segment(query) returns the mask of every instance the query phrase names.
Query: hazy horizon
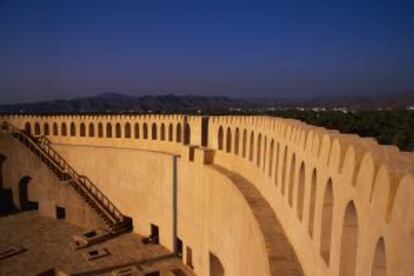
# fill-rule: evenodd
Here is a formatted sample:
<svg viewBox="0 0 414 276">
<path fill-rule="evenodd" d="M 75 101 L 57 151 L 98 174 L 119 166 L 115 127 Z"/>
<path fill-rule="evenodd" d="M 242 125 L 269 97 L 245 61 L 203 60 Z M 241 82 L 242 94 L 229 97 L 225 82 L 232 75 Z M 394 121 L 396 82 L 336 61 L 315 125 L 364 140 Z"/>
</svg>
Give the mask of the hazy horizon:
<svg viewBox="0 0 414 276">
<path fill-rule="evenodd" d="M 35 102 L 93 96 L 108 91 L 136 96 L 169 94 L 184 95 L 226 96 L 233 98 L 289 98 L 395 93 L 414 90 L 414 3 L 407 1 L 376 1 L 374 5 L 361 1 L 286 3 L 271 1 L 211 1 L 207 3 L 158 1 L 22 1 L 0 0 L 0 83 L 0 103 L 7 104 Z"/>
<path fill-rule="evenodd" d="M 292 97 L 286 96 L 271 96 L 267 97 L 257 96 L 258 97 L 250 96 L 243 96 L 213 95 L 185 94 L 164 93 L 148 94 L 140 94 L 116 92 L 110 92 L 105 92 L 97 93 L 89 95 L 84 95 L 73 97 L 69 96 L 65 98 L 61 97 L 42 100 L 26 101 L 13 102 L 7 103 L 0 102 L 0 106 L 3 105 L 13 105 L 41 103 L 46 102 L 65 101 L 69 101 L 81 99 L 92 98 L 103 96 L 107 94 L 122 96 L 129 96 L 138 98 L 143 97 L 153 96 L 154 97 L 159 96 L 194 97 L 225 97 L 234 100 L 257 100 L 292 101 L 292 102 L 304 100 L 331 99 L 353 99 L 361 97 L 365 99 L 374 98 L 380 96 L 385 96 L 413 94 L 414 96 L 414 91 L 403 91 L 396 93 L 365 94 L 356 94 L 322 95 L 324 94 L 310 95 L 296 96 Z"/>
</svg>

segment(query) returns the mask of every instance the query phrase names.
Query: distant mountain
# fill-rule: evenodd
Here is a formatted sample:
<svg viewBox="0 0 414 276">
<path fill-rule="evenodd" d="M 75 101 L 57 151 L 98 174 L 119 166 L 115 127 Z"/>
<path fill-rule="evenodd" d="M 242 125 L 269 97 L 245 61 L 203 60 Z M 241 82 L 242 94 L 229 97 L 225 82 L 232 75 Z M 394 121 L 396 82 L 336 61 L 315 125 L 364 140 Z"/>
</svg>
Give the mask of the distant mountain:
<svg viewBox="0 0 414 276">
<path fill-rule="evenodd" d="M 225 113 L 230 111 L 243 112 L 253 112 L 262 111 L 270 107 L 277 108 L 304 108 L 308 109 L 316 107 L 322 107 L 327 109 L 331 109 L 341 107 L 354 110 L 389 109 L 404 109 L 410 106 L 414 106 L 414 92 L 403 92 L 405 93 L 370 96 L 342 96 L 338 97 L 324 96 L 301 99 L 234 99 L 226 97 L 191 96 L 177 96 L 172 94 L 153 96 L 145 96 L 139 97 L 115 93 L 104 93 L 91 97 L 77 98 L 70 100 L 59 100 L 30 103 L 0 105 L 0 113 L 48 114 L 91 113 L 204 113 Z"/>
<path fill-rule="evenodd" d="M 5 113 L 51 114 L 84 113 L 177 113 L 194 112 L 225 111 L 230 108 L 246 105 L 241 101 L 232 99 L 225 97 L 185 96 L 176 96 L 171 94 L 159 96 L 146 96 L 138 97 L 115 93 L 104 93 L 93 97 L 77 98 L 70 100 L 59 100 L 31 103 L 4 105 L 0 105 L 0 112 Z"/>
</svg>

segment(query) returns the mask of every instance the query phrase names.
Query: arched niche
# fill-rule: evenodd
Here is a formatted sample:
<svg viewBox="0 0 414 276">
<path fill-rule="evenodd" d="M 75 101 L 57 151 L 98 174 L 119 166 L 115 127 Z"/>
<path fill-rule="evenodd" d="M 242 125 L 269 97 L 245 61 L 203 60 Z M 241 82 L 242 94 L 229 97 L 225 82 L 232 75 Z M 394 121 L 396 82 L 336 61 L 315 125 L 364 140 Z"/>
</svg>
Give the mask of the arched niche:
<svg viewBox="0 0 414 276">
<path fill-rule="evenodd" d="M 382 239 L 382 237 L 378 239 L 375 250 L 373 258 L 371 274 L 373 276 L 387 276 L 386 252 L 385 243 L 383 237 Z"/>
<path fill-rule="evenodd" d="M 325 262 L 329 265 L 330 260 L 332 233 L 333 212 L 334 202 L 333 185 L 331 179 L 329 179 L 325 189 L 323 200 L 321 220 L 321 235 L 320 239 L 321 243 L 320 248 L 320 253 Z"/>
<path fill-rule="evenodd" d="M 34 210 L 38 209 L 38 203 L 30 200 L 29 195 L 29 185 L 33 185 L 31 183 L 32 178 L 29 176 L 25 176 L 20 179 L 20 180 L 18 184 L 18 193 L 19 205 L 21 210 Z"/>
<path fill-rule="evenodd" d="M 356 259 L 358 248 L 358 223 L 357 212 L 355 206 L 353 202 L 349 202 L 346 208 L 343 221 L 342 230 L 341 244 L 340 259 L 340 276 L 354 276 L 356 272 Z"/>
</svg>

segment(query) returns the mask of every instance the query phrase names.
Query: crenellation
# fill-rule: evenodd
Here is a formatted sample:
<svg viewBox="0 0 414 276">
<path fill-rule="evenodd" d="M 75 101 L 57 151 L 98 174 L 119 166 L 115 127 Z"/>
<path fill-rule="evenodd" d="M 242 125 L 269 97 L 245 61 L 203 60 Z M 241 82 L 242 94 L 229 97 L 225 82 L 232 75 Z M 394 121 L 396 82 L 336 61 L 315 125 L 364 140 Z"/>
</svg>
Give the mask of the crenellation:
<svg viewBox="0 0 414 276">
<path fill-rule="evenodd" d="M 343 174 L 344 170 L 344 166 L 346 154 L 346 151 L 349 144 L 343 138 L 342 140 L 340 136 L 336 136 L 333 141 L 332 143 L 331 150 L 329 154 L 328 165 L 336 170 L 339 174 Z"/>
<path fill-rule="evenodd" d="M 318 157 L 320 161 L 323 165 L 328 166 L 329 164 L 329 155 L 331 151 L 331 137 L 329 134 L 325 133 L 323 134 L 322 135 L 322 139 L 320 148 L 319 152 Z"/>
<path fill-rule="evenodd" d="M 312 130 L 308 129 L 306 129 L 304 134 L 305 138 L 305 140 L 303 149 L 305 152 L 309 152 L 312 153 L 313 141 L 313 134 Z"/>
<path fill-rule="evenodd" d="M 312 150 L 311 155 L 313 159 L 317 159 L 319 158 L 320 150 L 320 135 L 317 130 L 318 129 L 316 129 L 312 131 L 313 135 L 312 136 Z"/>
</svg>

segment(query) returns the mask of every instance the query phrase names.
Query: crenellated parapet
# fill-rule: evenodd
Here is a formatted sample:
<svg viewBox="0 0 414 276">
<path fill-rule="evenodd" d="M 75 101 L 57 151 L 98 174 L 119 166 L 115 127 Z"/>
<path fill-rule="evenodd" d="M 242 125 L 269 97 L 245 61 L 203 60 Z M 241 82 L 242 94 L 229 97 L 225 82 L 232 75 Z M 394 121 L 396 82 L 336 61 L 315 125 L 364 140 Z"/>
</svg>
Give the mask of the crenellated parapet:
<svg viewBox="0 0 414 276">
<path fill-rule="evenodd" d="M 201 145 L 201 117 L 190 117 L 182 115 L 82 115 L 43 116 L 33 115 L 9 115 L 1 117 L 3 121 L 9 121 L 16 126 L 27 131 L 36 136 L 46 135 L 57 143 L 87 144 L 104 145 L 112 144 L 120 147 L 124 146 L 133 147 L 137 146 L 154 150 L 165 151 L 171 153 L 179 154 L 181 147 L 176 147 L 183 144 Z"/>
<path fill-rule="evenodd" d="M 410 234 L 414 228 L 413 216 L 414 206 L 413 182 L 414 168 L 413 153 L 400 152 L 396 147 L 379 145 L 375 140 L 308 125 L 295 120 L 263 117 L 223 117 L 211 119 L 210 145 L 217 150 L 214 162 L 239 171 L 254 183 L 273 206 L 295 248 L 303 248 L 297 251 L 305 270 L 314 275 L 357 275 L 347 271 L 347 267 L 354 267 L 359 275 L 371 275 L 371 271 L 376 265 L 393 272 L 386 275 L 410 275 L 413 270 L 413 247 L 405 243 L 413 244 L 413 239 Z M 382 254 L 387 257 L 382 264 L 374 264 L 374 258 Z M 310 262 L 307 266 L 307 259 L 316 260 L 316 266 Z"/>
<path fill-rule="evenodd" d="M 256 116 L 217 116 L 209 117 L 178 115 L 79 115 L 54 116 L 10 115 L 0 117 L 0 122 L 7 121 L 35 135 L 47 135 L 54 143 L 126 147 L 158 151 L 181 155 L 191 146 L 214 151 L 214 160 L 210 161 L 227 169 L 238 173 L 253 183 L 272 208 L 282 225 L 307 275 L 414 275 L 414 153 L 402 152 L 394 146 L 379 145 L 374 139 L 351 134 L 342 134 L 337 131 L 309 125 L 296 120 Z"/>
</svg>

